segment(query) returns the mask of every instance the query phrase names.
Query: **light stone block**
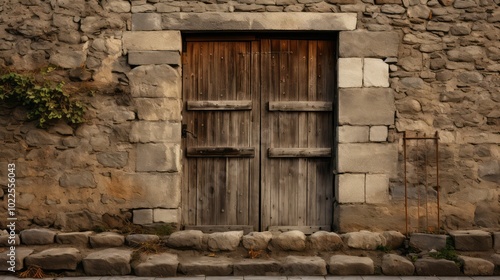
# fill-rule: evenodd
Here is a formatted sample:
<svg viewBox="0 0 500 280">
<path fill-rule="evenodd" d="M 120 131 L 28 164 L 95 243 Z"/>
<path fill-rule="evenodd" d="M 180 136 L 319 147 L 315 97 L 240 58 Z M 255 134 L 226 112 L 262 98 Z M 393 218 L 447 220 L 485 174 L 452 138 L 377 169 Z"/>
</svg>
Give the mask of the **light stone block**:
<svg viewBox="0 0 500 280">
<path fill-rule="evenodd" d="M 339 203 L 365 203 L 365 174 L 341 174 L 337 176 L 338 182 L 336 188 L 337 193 L 336 194 L 337 199 Z"/>
<path fill-rule="evenodd" d="M 342 31 L 339 35 L 339 57 L 373 57 L 377 58 L 398 57 L 400 41 L 400 36 L 398 32 L 392 31 L 379 31 L 358 30 L 354 31 Z"/>
<path fill-rule="evenodd" d="M 136 224 L 144 225 L 145 224 L 149 224 L 153 223 L 153 210 L 151 209 L 142 209 L 138 210 L 133 210 L 133 223 Z"/>
<path fill-rule="evenodd" d="M 158 223 L 158 222 L 169 223 L 179 223 L 179 217 L 180 219 L 179 210 L 177 209 L 154 209 L 153 212 L 153 222 Z"/>
<path fill-rule="evenodd" d="M 339 125 L 390 125 L 394 124 L 395 118 L 395 107 L 394 94 L 391 88 L 345 88 L 339 90 Z"/>
<path fill-rule="evenodd" d="M 339 143 L 351 143 L 368 142 L 369 138 L 369 127 L 367 126 L 339 126 L 338 129 L 338 133 Z"/>
<path fill-rule="evenodd" d="M 385 63 L 382 59 L 368 58 L 364 58 L 363 77 L 363 87 L 389 87 L 389 65 Z"/>
<path fill-rule="evenodd" d="M 116 199 L 122 199 L 126 201 L 123 207 L 132 208 L 177 208 L 180 206 L 181 196 L 181 175 L 178 173 L 135 173 L 113 172 L 111 177 L 113 186 L 119 186 L 119 190 L 113 191 Z"/>
<path fill-rule="evenodd" d="M 179 144 L 171 144 L 159 143 L 151 144 L 138 144 L 136 151 L 136 172 L 179 172 L 181 165 L 180 161 L 181 157 L 181 150 Z"/>
<path fill-rule="evenodd" d="M 169 65 L 144 65 L 136 67 L 130 71 L 128 75 L 131 92 L 131 96 L 134 98 L 140 97 L 153 98 L 168 98 L 181 99 L 181 85 L 182 83 L 180 75 L 178 71 Z"/>
<path fill-rule="evenodd" d="M 161 14 L 155 13 L 135 13 L 131 15 L 132 26 L 132 30 L 137 31 L 135 30 L 139 31 L 162 30 L 162 23 Z"/>
<path fill-rule="evenodd" d="M 366 183 L 365 187 L 366 197 L 366 203 L 387 203 L 389 199 L 389 195 L 388 191 L 389 187 L 389 179 L 387 175 L 383 174 L 366 174 Z"/>
<path fill-rule="evenodd" d="M 210 13 L 170 13 L 162 18 L 162 29 L 167 30 L 183 30 L 193 31 L 198 30 L 203 31 L 210 30 L 214 31 L 218 30 L 222 30 L 226 31 L 231 30 L 287 30 L 298 31 L 302 30 L 306 31 L 319 30 L 327 31 L 352 30 L 356 29 L 357 19 L 357 13 L 303 13 L 299 12 L 281 13 L 268 12 L 256 13 L 248 12 L 228 13 L 212 12 Z"/>
<path fill-rule="evenodd" d="M 123 47 L 126 53 L 129 51 L 180 51 L 182 50 L 182 42 L 181 35 L 179 31 L 125 31 L 123 34 Z"/>
<path fill-rule="evenodd" d="M 360 58 L 339 58 L 338 62 L 339 80 L 339 87 L 343 88 L 358 87 L 363 87 L 363 60 Z"/>
<path fill-rule="evenodd" d="M 172 100 L 165 98 L 135 98 L 134 101 L 136 105 L 137 111 L 137 115 L 140 120 L 155 121 L 161 120 L 176 121 L 180 122 L 182 120 L 181 111 L 182 111 L 181 102 L 178 100 Z"/>
<path fill-rule="evenodd" d="M 177 51 L 128 51 L 128 61 L 130 65 L 139 65 L 158 64 L 181 65 L 181 60 L 180 53 Z"/>
<path fill-rule="evenodd" d="M 383 142 L 387 141 L 388 133 L 388 127 L 386 126 L 373 126 L 371 127 L 370 128 L 370 141 L 375 142 Z"/>
<path fill-rule="evenodd" d="M 181 123 L 159 122 L 139 121 L 137 122 L 133 122 L 130 133 L 130 142 L 134 143 L 138 142 L 143 143 L 147 143 L 151 142 L 160 143 L 164 142 L 171 143 L 180 143 L 181 139 Z"/>
<path fill-rule="evenodd" d="M 379 173 L 391 175 L 391 176 L 396 175 L 397 171 L 398 150 L 397 145 L 392 143 L 388 144 L 382 143 L 340 143 L 338 146 L 338 172 L 343 173 Z"/>
</svg>

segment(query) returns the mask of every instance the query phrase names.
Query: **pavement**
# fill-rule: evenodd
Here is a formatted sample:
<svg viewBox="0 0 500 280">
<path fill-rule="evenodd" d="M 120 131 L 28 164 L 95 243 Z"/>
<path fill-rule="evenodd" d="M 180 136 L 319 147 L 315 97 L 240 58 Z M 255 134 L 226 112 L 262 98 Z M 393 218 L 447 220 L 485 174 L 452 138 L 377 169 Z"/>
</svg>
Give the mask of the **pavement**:
<svg viewBox="0 0 500 280">
<path fill-rule="evenodd" d="M 176 280 L 386 280 L 384 279 L 391 280 L 500 280 L 500 276 L 421 276 L 204 276 L 154 277 L 121 276 L 104 276 L 90 277 L 84 276 L 86 277 L 66 277 L 44 278 L 42 279 L 51 280 L 118 280 L 122 279 L 139 280 L 163 280 L 167 279 Z M 14 280 L 21 279 L 13 276 L 0 275 L 0 280 Z M 33 278 L 21 278 L 24 279 L 35 279 Z"/>
</svg>

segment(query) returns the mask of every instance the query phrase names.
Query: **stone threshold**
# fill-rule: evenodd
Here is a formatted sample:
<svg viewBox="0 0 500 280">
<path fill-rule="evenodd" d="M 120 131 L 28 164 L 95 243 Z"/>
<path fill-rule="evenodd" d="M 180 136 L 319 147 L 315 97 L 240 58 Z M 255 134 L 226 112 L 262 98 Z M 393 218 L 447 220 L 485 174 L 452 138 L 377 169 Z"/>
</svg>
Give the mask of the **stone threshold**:
<svg viewBox="0 0 500 280">
<path fill-rule="evenodd" d="M 146 277 L 220 276 L 327 276 L 332 275 L 343 276 L 366 275 L 407 276 L 485 276 L 500 275 L 500 232 L 488 232 L 479 230 L 465 231 L 452 231 L 447 235 L 413 234 L 408 238 L 397 231 L 374 232 L 364 231 L 341 234 L 322 231 L 307 236 L 301 231 L 277 232 L 252 232 L 244 235 L 242 231 L 218 232 L 207 234 L 197 230 L 188 230 L 175 232 L 169 236 L 160 236 L 148 234 L 134 234 L 124 235 L 113 232 L 96 233 L 92 232 L 58 232 L 47 229 L 27 229 L 12 237 L 16 240 L 15 253 L 16 272 L 23 272 L 30 268 L 39 267 L 46 273 L 54 273 L 59 276 L 119 276 L 132 275 Z M 0 274 L 9 275 L 8 264 L 11 248 L 8 244 L 9 235 L 2 235 L 0 239 L 0 261 Z M 438 259 L 431 256 L 448 254 L 447 259 Z M 455 244 L 455 248 L 450 248 L 450 239 Z"/>
</svg>

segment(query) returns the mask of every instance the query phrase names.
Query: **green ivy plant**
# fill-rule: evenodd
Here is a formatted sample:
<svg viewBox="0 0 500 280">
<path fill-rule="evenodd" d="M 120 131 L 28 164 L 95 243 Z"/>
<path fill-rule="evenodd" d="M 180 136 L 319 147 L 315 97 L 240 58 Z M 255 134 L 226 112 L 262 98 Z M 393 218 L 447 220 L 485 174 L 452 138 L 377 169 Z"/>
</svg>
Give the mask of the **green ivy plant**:
<svg viewBox="0 0 500 280">
<path fill-rule="evenodd" d="M 63 91 L 63 87 L 64 83 L 60 83 L 54 86 L 47 83 L 41 84 L 36 82 L 33 78 L 15 73 L 8 73 L 0 76 L 0 103 L 3 103 L 14 106 L 22 105 L 28 110 L 27 114 L 28 120 L 38 120 L 38 127 L 44 127 L 50 120 L 61 119 L 65 120 L 69 124 L 79 124 L 84 122 L 85 105 L 80 102 L 71 99 L 69 93 Z"/>
</svg>

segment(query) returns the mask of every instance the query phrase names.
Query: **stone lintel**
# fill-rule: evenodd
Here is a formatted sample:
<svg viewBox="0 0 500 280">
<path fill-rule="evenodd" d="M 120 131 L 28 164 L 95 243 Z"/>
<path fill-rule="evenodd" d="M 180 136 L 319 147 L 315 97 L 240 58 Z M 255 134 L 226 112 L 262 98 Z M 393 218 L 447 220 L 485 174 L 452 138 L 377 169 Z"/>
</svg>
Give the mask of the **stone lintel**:
<svg viewBox="0 0 500 280">
<path fill-rule="evenodd" d="M 129 51 L 128 56 L 128 61 L 130 65 L 136 65 L 159 64 L 167 64 L 176 66 L 181 64 L 181 59 L 179 51 Z"/>
<path fill-rule="evenodd" d="M 248 13 L 244 12 L 238 13 L 224 13 L 212 12 L 210 13 L 170 13 L 162 16 L 162 29 L 167 30 L 195 31 L 210 30 L 232 31 L 243 30 L 279 30 L 302 31 L 332 31 L 355 30 L 358 16 L 354 13 L 275 13 L 271 12 L 257 13 Z"/>
</svg>

